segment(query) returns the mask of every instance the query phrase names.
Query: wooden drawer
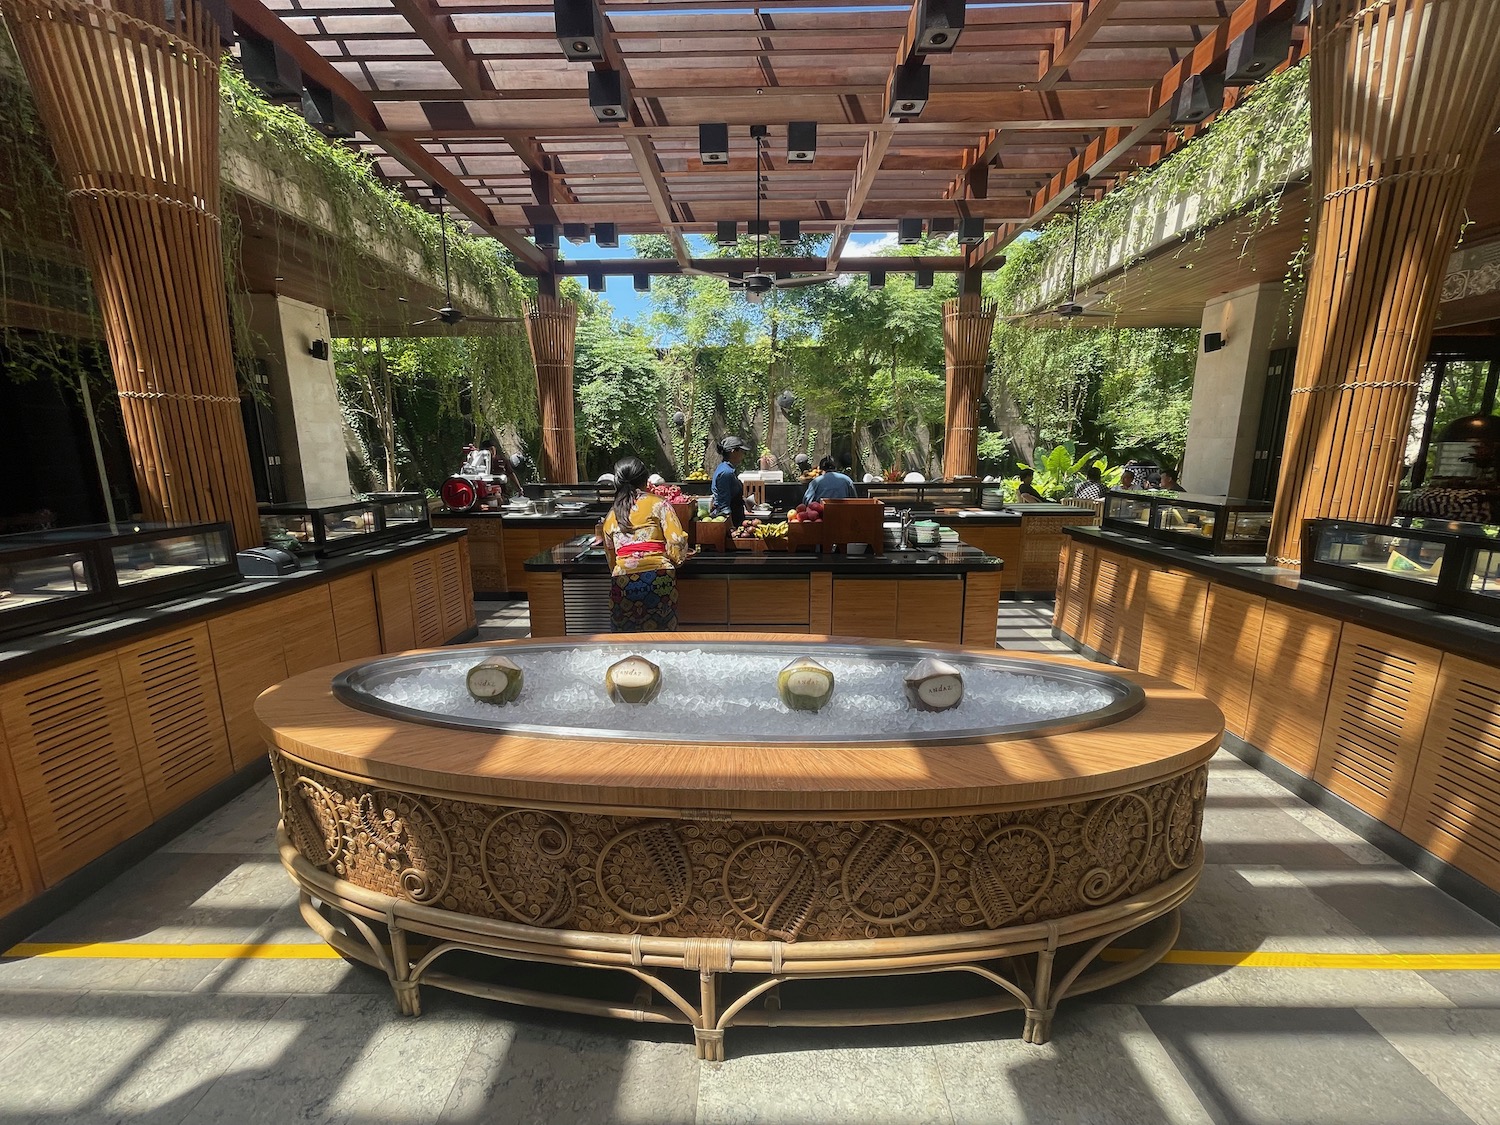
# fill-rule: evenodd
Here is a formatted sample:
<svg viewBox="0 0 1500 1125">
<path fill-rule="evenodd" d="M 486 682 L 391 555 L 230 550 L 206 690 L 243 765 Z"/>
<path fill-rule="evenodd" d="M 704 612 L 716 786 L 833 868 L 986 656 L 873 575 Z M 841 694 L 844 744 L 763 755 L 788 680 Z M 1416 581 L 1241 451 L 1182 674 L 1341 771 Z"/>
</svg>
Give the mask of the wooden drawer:
<svg viewBox="0 0 1500 1125">
<path fill-rule="evenodd" d="M 806 577 L 751 579 L 732 578 L 728 580 L 729 620 L 735 626 L 743 624 L 798 624 L 806 626 L 810 619 L 810 598 L 809 583 Z"/>
<path fill-rule="evenodd" d="M 723 626 L 729 623 L 728 579 L 724 578 L 688 578 L 678 580 L 678 613 L 679 625 L 684 628 L 708 625 Z"/>
</svg>

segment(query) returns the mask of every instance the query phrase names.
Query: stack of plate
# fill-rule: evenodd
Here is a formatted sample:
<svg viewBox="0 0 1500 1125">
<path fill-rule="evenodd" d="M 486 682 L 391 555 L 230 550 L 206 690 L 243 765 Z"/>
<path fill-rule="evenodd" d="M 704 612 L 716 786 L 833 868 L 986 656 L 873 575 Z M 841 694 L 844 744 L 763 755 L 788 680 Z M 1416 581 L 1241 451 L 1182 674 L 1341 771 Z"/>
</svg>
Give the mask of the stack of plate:
<svg viewBox="0 0 1500 1125">
<path fill-rule="evenodd" d="M 1005 504 L 1002 491 L 998 489 L 987 489 L 981 489 L 981 506 L 983 510 L 990 511 L 1000 510 L 1004 508 Z"/>
<path fill-rule="evenodd" d="M 934 547 L 939 544 L 940 534 L 940 526 L 934 522 L 928 521 L 921 521 L 913 524 L 913 530 L 916 547 Z"/>
</svg>

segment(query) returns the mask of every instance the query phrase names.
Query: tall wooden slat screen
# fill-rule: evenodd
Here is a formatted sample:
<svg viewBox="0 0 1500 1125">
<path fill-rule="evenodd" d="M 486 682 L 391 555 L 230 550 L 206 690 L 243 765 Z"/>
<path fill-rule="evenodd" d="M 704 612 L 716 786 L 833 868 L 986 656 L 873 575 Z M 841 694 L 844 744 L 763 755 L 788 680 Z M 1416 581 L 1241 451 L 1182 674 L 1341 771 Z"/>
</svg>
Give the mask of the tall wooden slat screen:
<svg viewBox="0 0 1500 1125">
<path fill-rule="evenodd" d="M 1392 515 L 1418 381 L 1437 310 L 1445 265 L 1455 244 L 1465 201 L 1500 100 L 1500 3 L 1465 0 L 1325 0 L 1314 12 L 1312 87 L 1315 236 L 1269 559 L 1281 565 L 1298 565 L 1303 520 L 1322 515 L 1381 521 Z"/>
<path fill-rule="evenodd" d="M 527 302 L 525 323 L 537 377 L 543 449 L 543 471 L 547 480 L 558 483 L 570 483 L 579 481 L 574 423 L 574 348 L 578 308 L 571 302 L 561 302 L 552 296 L 540 295 L 536 300 Z"/>
<path fill-rule="evenodd" d="M 148 518 L 182 521 L 230 521 L 240 547 L 262 541 L 232 359 L 220 236 L 218 28 L 196 1 L 128 0 L 0 0 L 61 169 L 96 287 L 142 504 Z"/>
<path fill-rule="evenodd" d="M 943 472 L 944 478 L 977 474 L 978 415 L 983 390 L 985 366 L 993 331 L 996 303 L 971 294 L 946 301 L 943 307 L 943 331 L 947 382 Z"/>
</svg>

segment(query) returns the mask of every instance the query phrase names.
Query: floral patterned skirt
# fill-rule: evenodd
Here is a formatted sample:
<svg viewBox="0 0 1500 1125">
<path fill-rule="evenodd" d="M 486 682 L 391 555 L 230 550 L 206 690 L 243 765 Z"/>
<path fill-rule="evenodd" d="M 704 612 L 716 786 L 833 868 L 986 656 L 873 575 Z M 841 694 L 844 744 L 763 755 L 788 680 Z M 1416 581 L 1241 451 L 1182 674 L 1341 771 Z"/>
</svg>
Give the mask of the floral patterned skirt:
<svg viewBox="0 0 1500 1125">
<path fill-rule="evenodd" d="M 677 613 L 678 593 L 674 570 L 642 570 L 613 576 L 611 590 L 611 627 L 614 632 L 676 631 L 678 625 Z"/>
</svg>

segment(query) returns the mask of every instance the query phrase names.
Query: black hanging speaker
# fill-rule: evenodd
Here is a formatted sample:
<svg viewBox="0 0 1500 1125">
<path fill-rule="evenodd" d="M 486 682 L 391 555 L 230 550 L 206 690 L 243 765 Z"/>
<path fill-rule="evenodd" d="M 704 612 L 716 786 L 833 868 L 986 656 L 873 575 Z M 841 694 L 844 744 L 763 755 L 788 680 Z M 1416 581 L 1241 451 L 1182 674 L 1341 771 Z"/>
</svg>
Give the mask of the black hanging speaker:
<svg viewBox="0 0 1500 1125">
<path fill-rule="evenodd" d="M 721 245 L 732 245 L 738 241 L 737 224 L 734 220 L 721 220 L 716 222 L 716 242 Z"/>
<path fill-rule="evenodd" d="M 240 37 L 241 65 L 247 79 L 255 86 L 273 100 L 300 99 L 303 82 L 300 66 L 286 49 L 264 37 L 247 32 Z"/>
<path fill-rule="evenodd" d="M 889 95 L 886 117 L 898 120 L 920 116 L 925 107 L 930 93 L 930 67 L 923 62 L 909 60 L 894 70 L 889 85 Z"/>
<path fill-rule="evenodd" d="M 793 121 L 788 124 L 788 144 L 787 163 L 814 163 L 817 144 L 817 123 L 812 121 Z"/>
<path fill-rule="evenodd" d="M 596 245 L 602 248 L 614 248 L 619 246 L 617 224 L 611 222 L 607 223 L 596 223 L 593 228 Z"/>
<path fill-rule="evenodd" d="M 700 161 L 705 164 L 727 164 L 729 157 L 729 132 L 727 123 L 705 123 L 699 125 L 699 139 Z"/>
<path fill-rule="evenodd" d="M 324 136 L 330 138 L 351 138 L 358 132 L 358 123 L 352 109 L 343 98 L 317 83 L 308 81 L 301 94 L 302 114 L 307 123 Z"/>
<path fill-rule="evenodd" d="M 1225 345 L 1225 341 L 1222 334 L 1218 332 L 1205 333 L 1203 337 L 1203 349 L 1205 353 L 1212 353 L 1221 350 Z"/>
<path fill-rule="evenodd" d="M 534 239 L 537 246 L 543 248 L 555 249 L 558 245 L 556 228 L 554 224 L 535 224 L 534 229 Z"/>
<path fill-rule="evenodd" d="M 650 274 L 643 272 L 634 273 L 633 282 L 634 291 L 639 292 L 649 292 L 651 281 Z"/>
<path fill-rule="evenodd" d="M 769 220 L 753 220 L 746 222 L 747 234 L 751 236 L 769 236 Z"/>
<path fill-rule="evenodd" d="M 958 242 L 962 245 L 976 245 L 984 240 L 984 219 L 979 217 L 965 217 L 960 219 L 958 227 Z"/>
<path fill-rule="evenodd" d="M 898 220 L 898 244 L 905 245 L 915 244 L 921 242 L 923 221 L 919 218 L 903 218 Z"/>
<path fill-rule="evenodd" d="M 328 342 L 323 339 L 315 339 L 311 341 L 308 350 L 308 354 L 314 358 L 321 361 L 327 361 L 329 354 Z"/>
<path fill-rule="evenodd" d="M 1293 25 L 1290 18 L 1263 21 L 1250 27 L 1230 45 L 1223 82 L 1230 86 L 1247 86 L 1263 80 L 1288 58 L 1291 49 Z"/>
<path fill-rule="evenodd" d="M 588 78 L 589 104 L 600 123 L 617 123 L 627 120 L 626 99 L 621 74 L 617 71 L 589 71 Z"/>
<path fill-rule="evenodd" d="M 934 235 L 955 233 L 957 227 L 957 220 L 953 217 L 935 217 L 928 220 L 928 232 Z"/>
<path fill-rule="evenodd" d="M 934 280 L 934 271 L 930 269 L 920 268 L 915 271 L 915 279 L 914 284 L 916 289 L 929 289 L 933 286 Z"/>
<path fill-rule="evenodd" d="M 563 237 L 571 242 L 578 243 L 587 241 L 590 235 L 588 224 L 584 223 L 563 223 L 562 228 Z"/>
<path fill-rule="evenodd" d="M 596 292 L 603 291 L 605 287 L 605 280 L 604 275 L 600 272 L 589 272 L 587 276 L 589 290 Z"/>
<path fill-rule="evenodd" d="M 800 220 L 781 220 L 778 225 L 779 240 L 784 243 L 796 243 L 800 237 Z"/>
<path fill-rule="evenodd" d="M 1175 125 L 1199 124 L 1223 107 L 1224 80 L 1222 75 L 1193 75 L 1179 89 L 1173 99 L 1171 122 Z"/>
<path fill-rule="evenodd" d="M 884 288 L 886 281 L 886 271 L 882 269 L 870 270 L 868 276 L 868 287 L 874 289 Z"/>
<path fill-rule="evenodd" d="M 602 60 L 604 56 L 600 40 L 596 6 L 592 0 L 554 0 L 554 11 L 556 36 L 565 56 L 572 61 Z"/>
<path fill-rule="evenodd" d="M 964 26 L 965 0 L 919 0 L 917 10 L 917 37 L 913 48 L 919 54 L 942 53 L 951 52 L 956 45 Z"/>
</svg>

